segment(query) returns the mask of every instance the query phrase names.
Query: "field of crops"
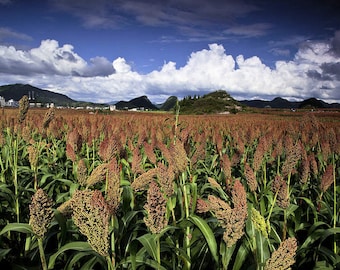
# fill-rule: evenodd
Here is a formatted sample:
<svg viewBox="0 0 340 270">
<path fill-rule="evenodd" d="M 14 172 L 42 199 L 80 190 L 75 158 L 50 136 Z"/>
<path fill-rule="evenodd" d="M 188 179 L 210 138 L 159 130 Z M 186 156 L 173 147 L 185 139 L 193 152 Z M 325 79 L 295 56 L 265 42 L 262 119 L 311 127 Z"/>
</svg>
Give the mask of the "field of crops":
<svg viewBox="0 0 340 270">
<path fill-rule="evenodd" d="M 178 114 L 115 112 L 90 114 L 84 111 L 44 109 L 27 109 L 27 101 L 21 101 L 19 109 L 1 109 L 0 114 L 0 241 L 0 269 L 258 269 L 334 269 L 340 266 L 340 199 L 340 112 L 281 112 L 252 114 L 187 116 Z"/>
</svg>

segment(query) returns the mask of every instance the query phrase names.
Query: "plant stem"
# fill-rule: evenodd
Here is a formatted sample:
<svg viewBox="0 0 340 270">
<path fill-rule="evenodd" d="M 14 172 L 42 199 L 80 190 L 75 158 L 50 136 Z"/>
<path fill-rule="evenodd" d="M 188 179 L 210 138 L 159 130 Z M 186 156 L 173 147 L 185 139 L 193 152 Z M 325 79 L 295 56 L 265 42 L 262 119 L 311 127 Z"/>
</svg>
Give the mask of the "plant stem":
<svg viewBox="0 0 340 270">
<path fill-rule="evenodd" d="M 158 264 L 157 268 L 158 270 L 160 269 L 161 261 L 161 257 L 160 252 L 161 254 L 160 249 L 160 235 L 157 235 L 156 239 L 157 251 L 157 260 Z"/>
<path fill-rule="evenodd" d="M 182 179 L 181 184 L 183 189 L 184 201 L 185 212 L 185 216 L 188 220 L 189 216 L 189 209 L 188 196 L 187 187 L 185 181 L 185 177 L 186 177 L 183 172 L 182 177 Z M 191 236 L 190 231 L 190 226 L 186 226 L 185 235 L 185 242 L 186 252 L 189 259 L 190 257 L 190 240 Z M 190 269 L 191 265 L 190 261 L 186 261 L 186 269 Z"/>
<path fill-rule="evenodd" d="M 19 203 L 18 178 L 18 173 L 17 175 L 18 169 L 18 139 L 16 138 L 13 143 L 14 143 L 13 148 L 13 171 L 13 177 L 15 192 L 15 209 L 17 221 L 18 224 L 20 221 L 20 212 Z"/>
<path fill-rule="evenodd" d="M 175 107 L 175 119 L 174 134 L 174 145 L 176 144 L 177 134 L 178 122 L 179 116 L 180 106 L 178 100 L 177 101 Z"/>
<path fill-rule="evenodd" d="M 263 182 L 264 188 L 265 190 L 267 185 L 266 180 L 267 176 L 266 171 L 266 164 L 264 161 L 262 166 L 263 172 Z"/>
<path fill-rule="evenodd" d="M 277 190 L 274 196 L 274 199 L 271 206 L 267 219 L 268 230 L 268 234 L 270 234 L 271 229 L 270 224 L 270 219 L 273 209 L 273 208 L 275 204 L 278 193 L 278 192 Z"/>
<path fill-rule="evenodd" d="M 287 232 L 287 218 L 288 220 L 287 213 L 287 209 L 284 209 L 284 218 L 283 231 L 282 240 L 283 242 L 286 238 Z M 287 200 L 289 197 L 290 193 L 289 188 L 290 190 L 290 183 L 291 173 L 288 174 L 287 189 Z"/>
<path fill-rule="evenodd" d="M 115 269 L 115 239 L 114 228 L 115 216 L 112 216 L 111 219 L 112 232 L 111 235 L 111 257 L 109 256 L 112 268 L 113 269 Z"/>
<path fill-rule="evenodd" d="M 114 270 L 115 269 L 114 264 L 112 261 L 112 260 L 110 256 L 106 256 L 107 263 L 108 267 L 108 270 Z"/>
<path fill-rule="evenodd" d="M 42 268 L 43 270 L 47 270 L 47 265 L 44 251 L 43 242 L 43 238 L 38 238 L 38 243 L 40 256 Z"/>
<path fill-rule="evenodd" d="M 333 185 L 334 189 L 333 194 L 333 225 L 334 231 L 336 228 L 337 217 L 337 213 L 336 206 L 337 208 L 336 190 L 336 177 L 335 162 L 334 151 L 332 156 L 333 168 Z M 334 232 L 334 245 L 333 250 L 334 248 L 334 254 L 337 254 L 337 249 L 336 236 Z"/>
<path fill-rule="evenodd" d="M 2 159 L 2 155 L 0 152 L 0 164 L 1 172 L 4 172 L 5 171 Z M 5 183 L 6 181 L 3 173 L 1 173 L 0 178 L 1 178 L 1 182 Z"/>
</svg>

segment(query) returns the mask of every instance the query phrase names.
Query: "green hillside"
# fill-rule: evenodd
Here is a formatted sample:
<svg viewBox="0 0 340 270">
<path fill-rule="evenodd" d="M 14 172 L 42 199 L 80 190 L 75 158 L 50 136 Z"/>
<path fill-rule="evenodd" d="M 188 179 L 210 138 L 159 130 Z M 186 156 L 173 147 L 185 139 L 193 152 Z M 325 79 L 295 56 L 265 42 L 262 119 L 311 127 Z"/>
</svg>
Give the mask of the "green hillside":
<svg viewBox="0 0 340 270">
<path fill-rule="evenodd" d="M 76 101 L 72 99 L 65 95 L 53 92 L 48 90 L 44 90 L 27 84 L 12 84 L 10 85 L 6 85 L 0 86 L 0 96 L 4 97 L 6 101 L 12 99 L 18 101 L 25 95 L 30 98 L 31 102 L 40 103 L 44 106 L 44 105 L 49 103 L 53 103 L 57 106 L 90 106 L 95 103 L 84 102 L 80 101 Z"/>
<path fill-rule="evenodd" d="M 24 95 L 28 96 L 31 100 L 35 102 L 44 104 L 53 102 L 57 105 L 71 105 L 77 103 L 75 101 L 65 95 L 56 93 L 46 90 L 41 89 L 27 84 L 14 84 L 12 85 L 8 85 L 0 86 L 0 96 L 4 97 L 6 101 L 7 100 L 12 99 L 17 101 L 21 99 Z"/>
<path fill-rule="evenodd" d="M 179 102 L 180 108 L 180 113 L 185 114 L 203 114 L 224 113 L 228 112 L 235 113 L 242 109 L 243 105 L 231 97 L 225 90 L 219 90 L 214 92 L 207 94 L 201 97 L 199 96 L 193 96 L 195 97 L 188 96 Z"/>
<path fill-rule="evenodd" d="M 161 105 L 160 110 L 164 111 L 168 111 L 172 110 L 175 106 L 178 100 L 179 99 L 175 96 L 171 96 Z"/>
</svg>

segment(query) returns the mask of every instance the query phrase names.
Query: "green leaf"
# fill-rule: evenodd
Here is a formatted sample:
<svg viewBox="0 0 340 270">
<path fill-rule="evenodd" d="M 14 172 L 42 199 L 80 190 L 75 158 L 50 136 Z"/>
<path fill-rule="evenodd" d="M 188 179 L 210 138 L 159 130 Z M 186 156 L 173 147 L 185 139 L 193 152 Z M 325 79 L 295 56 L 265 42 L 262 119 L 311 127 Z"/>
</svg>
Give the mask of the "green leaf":
<svg viewBox="0 0 340 270">
<path fill-rule="evenodd" d="M 297 208 L 298 210 L 298 206 L 294 204 L 290 204 L 287 210 L 287 217 L 288 217 L 293 214 L 296 210 Z"/>
<path fill-rule="evenodd" d="M 264 265 L 266 260 L 270 257 L 269 248 L 269 243 L 267 239 L 258 231 L 255 232 L 256 243 L 256 247 L 257 263 L 263 265 Z"/>
<path fill-rule="evenodd" d="M 147 259 L 143 256 L 137 256 L 132 260 L 135 260 L 136 264 L 145 266 L 146 265 L 158 270 L 167 270 L 166 268 L 160 265 L 159 264 L 157 261 L 149 259 Z M 122 265 L 126 264 L 131 263 L 131 258 L 129 257 L 124 260 L 123 260 L 119 263 Z"/>
<path fill-rule="evenodd" d="M 189 215 L 189 220 L 200 229 L 206 240 L 209 247 L 211 253 L 215 261 L 218 262 L 217 249 L 217 245 L 215 237 L 212 230 L 211 229 L 205 220 L 195 215 L 191 215 L 190 217 Z"/>
<path fill-rule="evenodd" d="M 316 270 L 333 270 L 334 268 L 325 261 L 320 261 L 316 262 L 316 263 L 313 269 Z"/>
<path fill-rule="evenodd" d="M 85 263 L 84 263 L 80 269 L 82 270 L 95 269 L 94 267 L 97 263 L 98 261 L 99 263 L 98 258 L 99 257 L 94 257 L 92 258 Z"/>
<path fill-rule="evenodd" d="M 322 242 L 328 237 L 332 235 L 339 234 L 340 234 L 340 227 L 335 227 L 337 228 L 332 228 L 325 230 L 322 234 L 322 236 L 320 242 Z"/>
<path fill-rule="evenodd" d="M 141 212 L 142 211 L 130 211 L 126 213 L 121 219 L 122 223 L 123 223 L 124 227 L 128 227 L 130 223 L 137 214 Z"/>
<path fill-rule="evenodd" d="M 30 225 L 26 223 L 9 223 L 4 227 L 0 233 L 0 235 L 4 234 L 10 231 L 14 231 L 28 234 L 29 233 L 33 233 L 33 231 Z"/>
<path fill-rule="evenodd" d="M 154 235 L 149 233 L 147 234 L 145 234 L 138 238 L 136 239 L 141 242 L 141 243 L 146 249 L 148 253 L 153 259 L 157 261 L 158 255 L 158 250 L 157 252 L 158 246 L 157 248 L 158 235 Z"/>
<path fill-rule="evenodd" d="M 53 269 L 55 264 L 55 262 L 58 256 L 64 252 L 69 250 L 84 251 L 92 251 L 92 249 L 88 242 L 84 242 L 78 241 L 80 242 L 73 242 L 66 244 L 60 248 L 57 252 L 52 255 L 49 260 L 48 269 Z"/>
<path fill-rule="evenodd" d="M 237 270 L 241 269 L 241 268 L 245 261 L 249 252 L 249 242 L 244 242 L 239 248 L 237 252 L 237 253 L 234 264 L 233 265 L 233 270 Z"/>
<path fill-rule="evenodd" d="M 68 270 L 72 270 L 76 267 L 74 265 L 84 257 L 88 256 L 93 252 L 83 252 L 79 253 L 76 253 L 68 263 L 65 267 L 64 269 Z"/>
<path fill-rule="evenodd" d="M 316 203 L 314 203 L 309 199 L 305 197 L 298 197 L 295 199 L 300 199 L 305 201 L 308 205 L 312 211 L 314 216 L 314 222 L 316 222 L 318 218 L 318 215 L 317 210 L 315 204 Z"/>
<path fill-rule="evenodd" d="M 9 249 L 0 249 L 0 261 L 11 251 L 10 247 Z"/>
</svg>

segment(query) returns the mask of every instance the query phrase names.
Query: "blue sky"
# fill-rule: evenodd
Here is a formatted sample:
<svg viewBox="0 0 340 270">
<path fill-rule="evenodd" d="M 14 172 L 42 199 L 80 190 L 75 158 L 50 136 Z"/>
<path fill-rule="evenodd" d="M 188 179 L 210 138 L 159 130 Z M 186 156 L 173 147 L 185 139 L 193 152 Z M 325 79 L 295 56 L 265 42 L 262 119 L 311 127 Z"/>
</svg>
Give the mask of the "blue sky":
<svg viewBox="0 0 340 270">
<path fill-rule="evenodd" d="M 259 98 L 270 100 L 278 96 L 293 100 L 299 100 L 314 97 L 330 102 L 340 102 L 340 0 L 287 0 L 283 1 L 261 0 L 98 0 L 94 1 L 86 0 L 0 0 L 0 85 L 16 83 L 28 83 L 35 86 L 67 95 L 76 100 L 106 102 L 131 99 L 146 94 L 152 102 L 164 102 L 171 94 L 182 98 L 187 95 L 202 94 L 221 89 L 225 90 L 238 100 Z"/>
</svg>

